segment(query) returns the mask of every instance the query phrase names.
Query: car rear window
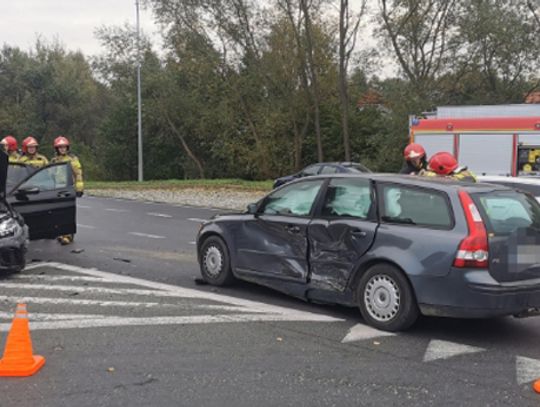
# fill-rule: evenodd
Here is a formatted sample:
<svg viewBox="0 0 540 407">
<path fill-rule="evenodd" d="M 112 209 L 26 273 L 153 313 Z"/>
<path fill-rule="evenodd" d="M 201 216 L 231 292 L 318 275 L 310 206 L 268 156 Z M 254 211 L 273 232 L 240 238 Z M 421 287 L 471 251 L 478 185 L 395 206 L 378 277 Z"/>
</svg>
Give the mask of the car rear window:
<svg viewBox="0 0 540 407">
<path fill-rule="evenodd" d="M 383 206 L 381 214 L 381 220 L 385 223 L 406 224 L 441 229 L 451 229 L 453 226 L 453 218 L 451 214 L 447 197 L 444 193 L 437 191 L 398 185 L 382 185 L 383 202 Z"/>
<path fill-rule="evenodd" d="M 371 171 L 366 167 L 360 164 L 353 164 L 355 165 L 348 166 L 349 171 L 353 173 L 370 173 Z"/>
<path fill-rule="evenodd" d="M 487 227 L 490 232 L 497 234 L 510 234 L 519 228 L 532 228 L 540 230 L 540 205 L 534 198 L 527 194 L 515 191 L 498 191 L 489 193 L 473 194 L 473 198 L 481 211 Z"/>
</svg>

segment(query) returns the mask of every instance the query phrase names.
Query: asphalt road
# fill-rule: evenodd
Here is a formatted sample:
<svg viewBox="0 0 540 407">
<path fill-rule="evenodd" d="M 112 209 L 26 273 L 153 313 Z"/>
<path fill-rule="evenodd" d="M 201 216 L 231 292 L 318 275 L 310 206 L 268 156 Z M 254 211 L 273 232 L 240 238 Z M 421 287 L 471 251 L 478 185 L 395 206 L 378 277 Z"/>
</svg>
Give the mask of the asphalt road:
<svg viewBox="0 0 540 407">
<path fill-rule="evenodd" d="M 0 406 L 274 406 L 278 405 L 317 406 L 439 405 L 462 406 L 539 406 L 540 396 L 532 391 L 531 382 L 540 376 L 540 318 L 518 319 L 508 318 L 477 321 L 424 318 L 409 332 L 391 335 L 365 327 L 356 309 L 308 304 L 244 282 L 226 289 L 195 285 L 194 278 L 198 276 L 194 242 L 200 219 L 211 217 L 215 210 L 87 197 L 79 201 L 78 218 L 79 230 L 74 245 L 62 246 L 53 241 L 32 242 L 28 256 L 29 266 L 23 273 L 4 277 L 0 284 L 0 334 L 4 342 L 16 302 L 24 299 L 29 308 L 34 352 L 47 358 L 46 366 L 32 378 L 0 378 Z"/>
</svg>

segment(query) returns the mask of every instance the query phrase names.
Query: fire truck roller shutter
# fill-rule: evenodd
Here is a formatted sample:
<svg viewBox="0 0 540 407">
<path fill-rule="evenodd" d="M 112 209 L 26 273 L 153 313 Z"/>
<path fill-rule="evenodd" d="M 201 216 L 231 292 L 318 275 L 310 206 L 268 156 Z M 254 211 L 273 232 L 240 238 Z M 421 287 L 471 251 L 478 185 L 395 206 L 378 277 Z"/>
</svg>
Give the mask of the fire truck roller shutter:
<svg viewBox="0 0 540 407">
<path fill-rule="evenodd" d="M 459 161 L 460 165 L 465 165 L 477 175 L 512 175 L 513 147 L 513 134 L 461 134 L 460 136 L 459 151 Z"/>
<path fill-rule="evenodd" d="M 536 133 L 532 134 L 519 134 L 518 139 L 519 146 L 520 145 L 529 146 L 540 147 L 540 133 Z"/>
<path fill-rule="evenodd" d="M 426 151 L 428 159 L 434 154 L 438 152 L 448 152 L 454 154 L 454 134 L 415 134 L 414 142 L 422 145 Z"/>
<path fill-rule="evenodd" d="M 538 176 L 540 172 L 540 164 L 539 160 L 540 156 L 540 133 L 518 134 L 518 175 L 533 175 Z"/>
</svg>

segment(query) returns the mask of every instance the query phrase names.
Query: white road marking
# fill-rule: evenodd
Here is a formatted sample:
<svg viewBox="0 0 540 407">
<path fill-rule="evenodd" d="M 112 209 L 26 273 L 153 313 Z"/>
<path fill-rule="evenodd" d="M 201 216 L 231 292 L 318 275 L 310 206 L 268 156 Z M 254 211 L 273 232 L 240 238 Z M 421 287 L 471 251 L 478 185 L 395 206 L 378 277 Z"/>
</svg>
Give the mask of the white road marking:
<svg viewBox="0 0 540 407">
<path fill-rule="evenodd" d="M 184 297 L 181 295 L 167 291 L 159 290 L 138 289 L 130 288 L 112 288 L 93 286 L 65 285 L 38 284 L 30 283 L 14 283 L 7 281 L 2 283 L 2 288 L 15 289 L 42 290 L 48 290 L 70 292 L 107 294 L 128 295 L 136 295 L 162 297 Z"/>
<path fill-rule="evenodd" d="M 446 359 L 460 355 L 465 354 L 477 353 L 480 352 L 485 351 L 485 349 L 447 341 L 437 340 L 431 340 L 428 346 L 424 355 L 423 361 L 428 362 L 441 359 Z"/>
<path fill-rule="evenodd" d="M 137 232 L 129 232 L 130 235 L 134 235 L 134 236 L 150 238 L 155 239 L 165 239 L 166 237 L 164 236 L 149 234 Z"/>
<path fill-rule="evenodd" d="M 78 299 L 56 298 L 37 297 L 25 296 L 8 296 L 0 295 L 0 301 L 3 301 L 13 303 L 56 304 L 79 305 L 85 305 L 110 307 L 143 307 L 147 308 L 160 306 L 170 307 L 174 307 L 174 304 L 166 304 L 154 302 L 136 302 L 114 301 L 88 300 Z"/>
<path fill-rule="evenodd" d="M 95 319 L 99 318 L 108 317 L 108 315 L 92 314 L 71 314 L 49 313 L 35 313 L 33 312 L 29 314 L 29 319 L 33 321 L 48 321 L 67 320 L 90 319 Z M 14 312 L 0 312 L 0 318 L 5 319 L 14 319 Z"/>
<path fill-rule="evenodd" d="M 89 282 L 108 283 L 108 281 L 102 278 L 94 277 L 82 276 L 70 275 L 72 276 L 64 275 L 50 275 L 28 274 L 18 274 L 10 277 L 10 281 L 15 280 L 41 280 L 54 282 L 55 281 L 76 281 Z"/>
<path fill-rule="evenodd" d="M 199 223 L 202 223 L 208 221 L 208 219 L 196 218 L 188 218 L 187 220 Z"/>
<path fill-rule="evenodd" d="M 188 243 L 191 245 L 196 245 L 196 241 L 192 241 Z"/>
<path fill-rule="evenodd" d="M 88 269 L 55 262 L 40 263 L 44 266 L 54 267 L 61 270 L 74 272 L 96 277 L 101 277 L 113 282 L 122 282 L 141 286 L 152 289 L 159 290 L 185 298 L 194 298 L 208 300 L 243 307 L 245 312 L 262 312 L 272 314 L 278 314 L 284 317 L 289 316 L 296 321 L 304 320 L 309 321 L 332 322 L 341 322 L 345 319 L 330 316 L 273 305 L 210 292 L 201 291 L 193 289 L 140 279 L 135 277 L 125 276 L 93 269 Z"/>
<path fill-rule="evenodd" d="M 370 339 L 378 337 L 391 336 L 395 336 L 396 334 L 391 332 L 381 331 L 364 324 L 357 324 L 352 327 L 347 334 L 341 341 L 343 343 L 347 343 L 364 340 Z"/>
<path fill-rule="evenodd" d="M 170 218 L 174 217 L 171 215 L 160 213 L 155 213 L 149 212 L 151 213 L 147 213 L 147 215 L 157 217 L 166 218 Z"/>
<path fill-rule="evenodd" d="M 105 208 L 106 211 L 122 213 L 124 212 L 128 212 L 128 210 L 126 209 L 109 208 Z"/>
<path fill-rule="evenodd" d="M 244 314 L 214 315 L 186 316 L 150 317 L 138 317 L 134 318 L 118 317 L 109 317 L 94 319 L 34 322 L 33 323 L 30 315 L 30 325 L 32 330 L 43 330 L 50 329 L 54 330 L 63 329 L 83 328 L 106 327 L 132 326 L 167 325 L 201 324 L 216 323 L 249 322 L 257 322 L 270 321 L 274 322 L 293 321 L 320 321 L 319 315 L 315 314 L 307 315 L 303 312 L 299 313 L 291 313 L 287 315 L 277 314 L 260 314 L 256 315 Z M 11 323 L 2 323 L 0 326 L 0 331 L 5 332 L 10 330 Z"/>
<path fill-rule="evenodd" d="M 195 304 L 191 303 L 177 304 L 146 303 L 125 301 L 121 302 L 117 301 L 83 300 L 77 299 L 33 297 L 0 296 L 0 300 L 19 303 L 24 302 L 33 303 L 79 305 L 90 305 L 119 307 L 126 306 L 147 307 L 161 306 L 192 310 L 204 310 L 240 312 L 247 311 L 236 306 L 222 305 Z M 0 318 L 13 318 L 14 313 L 0 312 Z M 109 317 L 110 315 L 92 315 L 87 318 Z M 248 310 L 252 314 L 259 314 L 264 312 L 256 310 Z M 71 315 L 80 315 L 84 317 L 89 314 L 68 314 Z M 49 314 L 52 315 L 68 315 L 66 314 Z M 34 312 L 32 315 L 36 315 Z"/>
<path fill-rule="evenodd" d="M 38 268 L 42 267 L 42 264 L 44 263 L 37 262 L 25 266 L 24 271 L 29 271 Z"/>
<path fill-rule="evenodd" d="M 516 361 L 516 379 L 518 384 L 521 385 L 540 379 L 540 360 L 519 356 L 517 356 Z"/>
<path fill-rule="evenodd" d="M 89 206 L 78 204 L 75 206 L 78 208 L 87 209 L 91 209 L 91 207 Z"/>
<path fill-rule="evenodd" d="M 95 226 L 88 225 L 82 224 L 77 224 L 77 227 L 81 228 L 90 229 L 95 229 Z"/>
</svg>

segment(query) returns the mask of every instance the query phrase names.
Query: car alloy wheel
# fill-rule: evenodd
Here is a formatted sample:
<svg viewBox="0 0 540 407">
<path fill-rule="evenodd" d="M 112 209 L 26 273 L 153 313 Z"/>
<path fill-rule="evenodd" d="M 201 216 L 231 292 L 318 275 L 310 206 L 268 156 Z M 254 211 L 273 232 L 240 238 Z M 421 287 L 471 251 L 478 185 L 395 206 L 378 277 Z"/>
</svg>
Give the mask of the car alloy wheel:
<svg viewBox="0 0 540 407">
<path fill-rule="evenodd" d="M 399 288 L 395 281 L 387 275 L 379 274 L 374 276 L 367 282 L 364 293 L 364 300 L 367 311 L 372 318 L 381 322 L 385 322 L 395 318 L 399 311 L 400 307 L 400 297 L 401 297 Z"/>
</svg>

